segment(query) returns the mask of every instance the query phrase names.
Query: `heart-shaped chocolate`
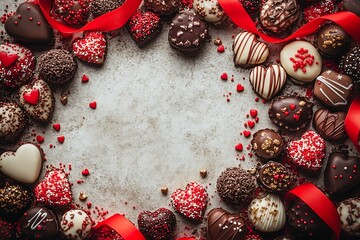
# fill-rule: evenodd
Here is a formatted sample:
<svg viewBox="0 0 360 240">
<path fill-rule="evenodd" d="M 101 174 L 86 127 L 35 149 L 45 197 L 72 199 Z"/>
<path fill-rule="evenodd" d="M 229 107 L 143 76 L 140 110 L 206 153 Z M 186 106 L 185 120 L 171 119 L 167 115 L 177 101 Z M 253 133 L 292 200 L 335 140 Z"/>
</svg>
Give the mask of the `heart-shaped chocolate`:
<svg viewBox="0 0 360 240">
<path fill-rule="evenodd" d="M 329 110 L 325 109 L 318 109 L 315 113 L 313 119 L 313 125 L 316 131 L 324 138 L 330 141 L 335 141 L 342 140 L 346 135 L 345 131 L 344 122 L 346 117 L 346 113 L 344 112 L 330 112 Z"/>
<path fill-rule="evenodd" d="M 249 80 L 252 86 L 253 90 L 261 96 L 264 100 L 268 100 L 275 96 L 283 87 L 286 81 L 287 76 L 285 70 L 279 65 L 273 64 L 266 68 L 262 66 L 258 66 L 252 69 Z"/>
<path fill-rule="evenodd" d="M 341 194 L 350 190 L 359 185 L 360 181 L 360 174 L 358 169 L 360 165 L 360 158 L 353 156 L 345 156 L 339 153 L 335 153 L 330 156 L 325 170 L 324 176 L 325 186 L 328 193 L 332 195 Z"/>
<path fill-rule="evenodd" d="M 2 153 L 0 157 L 0 168 L 1 172 L 15 180 L 25 183 L 34 183 L 37 179 L 41 171 L 42 164 L 43 160 L 41 150 L 36 146 L 32 144 L 23 144 L 14 152 L 10 151 Z"/>
<path fill-rule="evenodd" d="M 269 50 L 267 44 L 258 41 L 255 34 L 248 32 L 243 31 L 239 33 L 235 38 L 233 45 L 234 57 L 234 63 L 236 67 L 249 68 L 253 66 L 258 65 L 265 62 L 269 55 Z"/>
<path fill-rule="evenodd" d="M 17 40 L 25 43 L 38 44 L 42 44 L 51 42 L 53 34 L 51 28 L 45 19 L 40 9 L 37 5 L 27 2 L 23 2 L 17 9 L 16 14 L 8 18 L 5 24 L 5 29 L 8 34 L 12 37 Z"/>
<path fill-rule="evenodd" d="M 170 198 L 173 206 L 176 210 L 184 216 L 190 219 L 201 221 L 205 212 L 207 205 L 208 199 L 208 195 L 205 188 L 201 185 L 195 182 L 191 182 L 186 186 L 185 190 L 181 189 L 177 189 L 177 190 L 173 192 Z"/>
<path fill-rule="evenodd" d="M 37 201 L 44 204 L 48 206 L 52 206 L 59 207 L 66 206 L 72 202 L 72 198 L 71 185 L 68 179 L 66 174 L 60 170 L 54 170 L 49 172 L 45 174 L 45 179 L 36 186 L 35 191 L 35 196 Z"/>
<path fill-rule="evenodd" d="M 160 208 L 153 212 L 145 211 L 140 213 L 138 217 L 138 223 L 139 229 L 144 236 L 149 240 L 163 240 L 172 239 L 176 225 L 176 218 L 173 212 L 168 209 L 164 208 Z"/>
<path fill-rule="evenodd" d="M 78 39 L 73 42 L 72 47 L 73 52 L 77 58 L 78 58 L 83 61 L 94 64 L 103 64 L 105 59 L 107 44 L 106 39 L 104 34 L 98 31 L 93 31 L 95 32 L 91 32 L 85 33 L 84 38 Z"/>
<path fill-rule="evenodd" d="M 54 111 L 55 103 L 52 90 L 46 82 L 40 79 L 38 79 L 28 85 L 25 85 L 20 88 L 18 93 L 19 103 L 30 116 L 35 120 L 41 122 L 49 122 L 51 119 Z"/>
<path fill-rule="evenodd" d="M 243 239 L 246 233 L 246 221 L 241 215 L 237 214 L 231 214 L 223 209 L 219 208 L 215 208 L 210 211 L 207 216 L 207 226 L 206 230 L 207 234 L 207 240 L 239 240 Z"/>
</svg>

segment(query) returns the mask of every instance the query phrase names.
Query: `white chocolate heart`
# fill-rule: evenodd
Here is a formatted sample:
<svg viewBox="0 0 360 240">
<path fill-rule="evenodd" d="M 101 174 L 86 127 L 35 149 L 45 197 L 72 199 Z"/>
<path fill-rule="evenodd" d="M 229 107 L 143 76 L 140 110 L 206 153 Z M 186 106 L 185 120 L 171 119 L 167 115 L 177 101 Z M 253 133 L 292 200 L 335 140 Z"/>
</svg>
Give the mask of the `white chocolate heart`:
<svg viewBox="0 0 360 240">
<path fill-rule="evenodd" d="M 33 144 L 23 144 L 18 148 L 16 152 L 9 151 L 3 153 L 0 157 L 0 168 L 1 172 L 15 180 L 25 183 L 34 183 L 37 179 L 41 171 L 42 163 L 42 156 L 41 152 L 39 148 Z"/>
</svg>

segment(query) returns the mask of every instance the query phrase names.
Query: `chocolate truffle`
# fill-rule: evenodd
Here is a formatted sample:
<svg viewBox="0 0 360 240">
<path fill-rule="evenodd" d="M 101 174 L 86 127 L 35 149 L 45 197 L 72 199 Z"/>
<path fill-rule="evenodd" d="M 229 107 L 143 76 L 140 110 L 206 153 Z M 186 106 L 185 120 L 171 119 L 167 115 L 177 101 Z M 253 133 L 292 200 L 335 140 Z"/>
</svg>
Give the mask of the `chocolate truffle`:
<svg viewBox="0 0 360 240">
<path fill-rule="evenodd" d="M 281 200 L 279 196 L 271 193 L 260 193 L 258 197 L 252 200 L 248 208 L 248 217 L 251 223 L 254 227 L 260 231 L 265 232 L 275 232 L 280 230 L 284 227 L 286 220 L 286 214 L 285 207 Z"/>
<path fill-rule="evenodd" d="M 175 14 L 178 10 L 180 6 L 180 0 L 145 0 L 144 2 L 147 9 L 151 10 L 161 15 L 168 15 Z"/>
<path fill-rule="evenodd" d="M 360 198 L 350 198 L 340 202 L 340 203 L 337 209 L 338 213 L 339 213 L 342 230 L 348 235 L 351 236 L 355 236 L 360 237 Z"/>
<path fill-rule="evenodd" d="M 245 9 L 249 14 L 253 14 L 259 10 L 260 5 L 261 1 L 259 0 L 240 0 L 238 1 L 242 4 Z"/>
<path fill-rule="evenodd" d="M 318 76 L 320 75 L 322 68 L 322 59 L 319 53 L 315 47 L 310 43 L 306 41 L 293 41 L 285 46 L 280 53 L 280 58 L 281 64 L 287 73 L 295 83 L 299 84 L 303 84 L 311 82 Z"/>
<path fill-rule="evenodd" d="M 92 0 L 90 10 L 94 17 L 95 18 L 100 16 L 113 10 L 114 10 L 122 5 L 123 1 L 124 0 Z"/>
<path fill-rule="evenodd" d="M 210 211 L 207 216 L 207 224 L 206 231 L 208 240 L 223 240 L 228 239 L 235 240 L 239 240 L 243 239 L 246 233 L 246 220 L 239 214 L 231 214 L 223 209 L 219 208 L 215 208 Z"/>
<path fill-rule="evenodd" d="M 17 226 L 18 225 L 10 222 L 8 222 L 0 218 L 0 239 L 3 240 L 11 240 L 16 239 L 16 238 Z"/>
<path fill-rule="evenodd" d="M 277 34 L 282 33 L 289 29 L 289 27 L 294 25 L 298 21 L 300 14 L 300 6 L 296 0 L 267 0 L 262 6 L 260 13 L 260 22 L 264 29 L 272 32 Z"/>
<path fill-rule="evenodd" d="M 88 18 L 89 17 L 91 0 L 54 0 L 53 5 L 52 13 L 53 13 L 55 17 L 60 19 L 67 24 L 75 26 L 84 24 Z"/>
<path fill-rule="evenodd" d="M 0 81 L 4 86 L 12 88 L 16 88 L 28 82 L 34 73 L 36 60 L 35 57 L 30 50 L 20 45 L 16 44 L 7 43 L 0 45 Z"/>
<path fill-rule="evenodd" d="M 56 84 L 58 85 L 63 84 L 71 80 L 74 76 L 77 69 L 77 65 L 73 57 L 68 51 L 59 49 L 53 49 L 43 54 L 39 58 L 39 77 L 47 82 L 51 84 Z"/>
<path fill-rule="evenodd" d="M 238 205 L 243 204 L 250 200 L 254 194 L 256 188 L 255 179 L 251 174 L 239 167 L 231 167 L 233 168 L 228 168 L 224 171 L 222 173 L 217 180 L 217 191 L 221 199 L 226 203 L 232 205 Z"/>
<path fill-rule="evenodd" d="M 340 66 L 345 73 L 351 76 L 353 81 L 358 83 L 359 81 L 360 83 L 360 47 L 352 47 L 348 52 L 342 59 L 340 63 Z"/>
<path fill-rule="evenodd" d="M 334 195 L 342 194 L 351 190 L 358 186 L 360 183 L 360 172 L 357 170 L 360 165 L 360 158 L 353 156 L 346 156 L 339 153 L 335 153 L 330 156 L 328 160 L 324 175 L 325 186 L 326 190 L 329 194 Z"/>
<path fill-rule="evenodd" d="M 353 88 L 353 82 L 351 78 L 347 75 L 338 73 L 330 70 L 327 70 L 317 77 L 314 87 L 314 94 L 321 102 L 330 107 L 339 107 L 347 105 Z"/>
<path fill-rule="evenodd" d="M 48 209 L 44 207 L 40 206 L 34 206 L 23 214 L 23 216 L 20 221 L 21 232 L 31 239 L 46 240 L 55 238 L 58 232 L 58 224 L 56 216 Z"/>
<path fill-rule="evenodd" d="M 267 160 L 272 159 L 278 158 L 282 153 L 284 149 L 285 148 L 283 139 L 279 133 L 271 129 L 264 129 L 257 131 L 254 135 L 252 141 L 251 140 L 252 149 L 257 157 Z"/>
<path fill-rule="evenodd" d="M 5 142 L 10 143 L 16 141 L 17 139 L 21 134 L 23 130 L 26 126 L 26 121 L 24 113 L 16 103 L 0 102 L 0 142 Z"/>
<path fill-rule="evenodd" d="M 303 97 L 292 95 L 290 96 L 280 96 L 272 100 L 272 102 L 268 113 L 270 118 L 272 122 L 280 127 L 290 131 L 297 131 L 306 127 L 309 123 L 312 117 L 312 110 L 313 104 Z"/>
<path fill-rule="evenodd" d="M 82 210 L 70 210 L 63 214 L 63 215 L 60 222 L 60 225 L 62 232 L 67 239 L 74 240 L 81 240 L 86 238 L 90 235 L 92 228 L 92 221 L 88 214 Z"/>
<path fill-rule="evenodd" d="M 193 8 L 202 19 L 207 22 L 215 24 L 219 24 L 224 21 L 227 17 L 227 16 L 223 10 L 218 2 L 218 0 L 194 0 L 193 4 Z"/>
<path fill-rule="evenodd" d="M 168 38 L 170 45 L 174 48 L 182 52 L 192 53 L 197 51 L 205 44 L 208 34 L 208 28 L 207 24 L 200 19 L 193 10 L 185 9 L 180 11 L 177 15 L 175 15 L 171 22 L 170 27 Z"/>
<path fill-rule="evenodd" d="M 340 26 L 333 24 L 329 25 L 326 25 L 320 28 L 317 34 L 316 45 L 319 50 L 323 55 L 328 56 L 336 56 L 341 55 L 345 52 L 346 52 L 350 45 L 351 39 L 351 38 Z"/>
<path fill-rule="evenodd" d="M 313 126 L 318 133 L 324 138 L 330 141 L 338 141 L 343 139 L 346 135 L 345 131 L 344 122 L 346 117 L 346 113 L 344 112 L 330 112 L 329 110 L 321 108 L 316 111 L 313 118 Z"/>
<path fill-rule="evenodd" d="M 357 0 L 344 0 L 343 3 L 343 9 L 344 11 L 348 11 L 352 12 L 360 17 L 360 2 Z"/>
<path fill-rule="evenodd" d="M 263 189 L 268 192 L 284 192 L 289 190 L 293 187 L 294 183 L 294 177 L 291 171 L 286 167 L 280 163 L 272 161 L 270 161 L 262 166 L 259 171 L 257 177 L 257 182 L 259 186 Z"/>
</svg>

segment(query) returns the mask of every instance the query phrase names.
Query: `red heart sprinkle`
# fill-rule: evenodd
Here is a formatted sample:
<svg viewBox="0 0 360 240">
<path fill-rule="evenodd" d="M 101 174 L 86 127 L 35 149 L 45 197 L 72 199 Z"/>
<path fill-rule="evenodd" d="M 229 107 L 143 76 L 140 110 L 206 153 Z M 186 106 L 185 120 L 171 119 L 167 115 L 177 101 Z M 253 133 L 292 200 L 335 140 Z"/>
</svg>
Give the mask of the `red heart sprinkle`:
<svg viewBox="0 0 360 240">
<path fill-rule="evenodd" d="M 296 109 L 296 105 L 294 104 L 290 104 L 289 106 L 292 111 Z"/>
<path fill-rule="evenodd" d="M 244 91 L 244 86 L 240 84 L 238 84 L 237 87 L 237 92 L 241 92 Z"/>
<path fill-rule="evenodd" d="M 39 134 L 36 138 L 37 142 L 40 144 L 44 142 L 44 137 L 40 135 Z"/>
<path fill-rule="evenodd" d="M 93 109 L 96 109 L 97 105 L 96 101 L 91 102 L 89 103 L 89 107 Z"/>
<path fill-rule="evenodd" d="M 255 126 L 255 122 L 250 120 L 248 122 L 247 120 L 247 125 L 251 128 L 253 128 Z"/>
<path fill-rule="evenodd" d="M 90 173 L 88 169 L 84 169 L 82 172 L 83 177 L 84 176 L 88 176 Z"/>
<path fill-rule="evenodd" d="M 88 82 L 89 81 L 89 77 L 88 76 L 84 74 L 85 75 L 83 75 L 81 80 L 83 81 L 81 82 Z"/>
<path fill-rule="evenodd" d="M 222 44 L 218 46 L 217 50 L 219 53 L 223 53 L 225 51 L 224 44 L 223 46 Z"/>
<path fill-rule="evenodd" d="M 246 138 L 250 137 L 251 133 L 250 131 L 246 130 L 245 131 L 244 129 L 243 134 Z"/>
<path fill-rule="evenodd" d="M 53 129 L 57 131 L 60 131 L 60 123 L 57 123 L 53 124 Z"/>
<path fill-rule="evenodd" d="M 30 93 L 26 93 L 26 91 L 23 95 L 24 100 L 31 105 L 37 105 L 38 103 L 40 93 L 39 92 L 37 89 L 33 89 Z"/>
<path fill-rule="evenodd" d="M 243 150 L 243 146 L 240 142 L 239 144 L 235 146 L 235 149 L 238 151 L 242 151 Z"/>
<path fill-rule="evenodd" d="M 65 137 L 64 136 L 61 136 L 57 137 L 57 139 L 59 143 L 63 143 L 65 141 Z"/>
<path fill-rule="evenodd" d="M 8 54 L 5 52 L 0 52 L 0 58 L 1 64 L 7 68 L 12 66 L 18 59 L 18 55 L 16 54 Z"/>
<path fill-rule="evenodd" d="M 223 73 L 220 77 L 221 79 L 225 81 L 228 80 L 228 76 L 227 73 Z"/>
<path fill-rule="evenodd" d="M 279 175 L 277 174 L 275 174 L 274 177 L 277 181 L 279 179 Z"/>
<path fill-rule="evenodd" d="M 251 109 L 250 112 L 251 117 L 254 118 L 257 116 L 258 112 L 256 109 Z"/>
</svg>

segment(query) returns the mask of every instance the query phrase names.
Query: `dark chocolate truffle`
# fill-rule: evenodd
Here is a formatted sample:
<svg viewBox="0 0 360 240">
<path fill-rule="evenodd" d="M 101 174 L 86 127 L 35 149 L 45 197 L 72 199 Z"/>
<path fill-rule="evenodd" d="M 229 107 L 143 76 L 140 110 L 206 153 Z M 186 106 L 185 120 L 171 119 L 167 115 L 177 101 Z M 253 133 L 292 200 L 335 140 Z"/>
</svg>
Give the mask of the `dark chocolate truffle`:
<svg viewBox="0 0 360 240">
<path fill-rule="evenodd" d="M 287 130 L 292 131 L 297 131 L 306 127 L 309 123 L 312 117 L 312 110 L 313 104 L 303 97 L 293 95 L 291 96 L 280 96 L 274 99 L 271 104 L 269 111 L 269 116 L 273 123 Z"/>
<path fill-rule="evenodd" d="M 294 184 L 294 178 L 292 172 L 286 167 L 280 163 L 272 161 L 270 161 L 262 166 L 259 171 L 257 177 L 257 181 L 259 186 L 263 189 L 268 192 L 284 192 L 290 190 Z"/>
<path fill-rule="evenodd" d="M 39 58 L 39 74 L 40 78 L 51 84 L 63 84 L 71 80 L 74 76 L 77 69 L 77 65 L 73 57 L 68 51 L 59 49 L 54 49 L 42 54 Z"/>
<path fill-rule="evenodd" d="M 279 133 L 271 129 L 264 129 L 257 131 L 254 135 L 252 141 L 251 140 L 252 149 L 257 157 L 267 160 L 272 159 L 278 158 L 282 153 L 284 149 L 285 148 L 283 139 Z"/>
<path fill-rule="evenodd" d="M 168 15 L 175 14 L 178 10 L 180 6 L 180 0 L 145 0 L 144 2 L 147 9 L 151 10 L 161 15 Z"/>
<path fill-rule="evenodd" d="M 260 22 L 263 28 L 274 33 L 282 33 L 289 29 L 289 27 L 293 26 L 299 18 L 300 14 L 300 6 L 296 0 L 267 0 L 263 5 L 260 11 Z"/>
<path fill-rule="evenodd" d="M 6 221 L 2 219 L 0 219 L 0 239 L 3 240 L 12 240 L 17 238 L 15 237 L 17 229 L 16 228 L 17 224 L 16 224 L 9 222 Z"/>
<path fill-rule="evenodd" d="M 347 235 L 360 237 L 360 198 L 350 198 L 341 202 L 338 207 L 337 210 L 339 214 L 342 229 Z"/>
<path fill-rule="evenodd" d="M 235 240 L 239 240 L 243 239 L 246 233 L 246 222 L 244 218 L 239 214 L 232 214 L 220 208 L 215 208 L 210 211 L 207 216 L 207 224 L 206 231 L 208 240 L 229 240 L 227 239 Z"/>
<path fill-rule="evenodd" d="M 94 18 L 98 17 L 117 8 L 121 6 L 123 2 L 123 0 L 92 0 L 90 10 L 93 15 Z"/>
<path fill-rule="evenodd" d="M 15 103 L 0 102 L 0 142 L 6 142 L 8 143 L 16 141 L 17 139 L 21 134 L 26 125 L 25 115 L 24 114 L 20 107 Z"/>
<path fill-rule="evenodd" d="M 228 168 L 224 171 L 222 173 L 217 180 L 217 191 L 221 199 L 226 203 L 232 205 L 236 205 L 243 204 L 250 200 L 254 194 L 256 188 L 255 179 L 251 174 L 239 167 L 231 167 L 233 168 Z"/>
<path fill-rule="evenodd" d="M 201 48 L 205 43 L 207 38 L 208 32 L 208 28 L 207 24 L 200 19 L 193 10 L 185 9 L 178 13 L 172 20 L 170 27 L 168 38 L 170 45 L 176 49 L 183 52 L 195 52 Z"/>
<path fill-rule="evenodd" d="M 344 11 L 348 11 L 352 12 L 360 17 L 360 1 L 356 0 L 344 0 L 343 3 L 343 9 Z"/>
<path fill-rule="evenodd" d="M 44 207 L 38 206 L 34 206 L 23 214 L 23 216 L 20 221 L 21 232 L 25 234 L 28 238 L 42 240 L 54 239 L 58 232 L 58 222 L 56 216 L 48 209 Z"/>
<path fill-rule="evenodd" d="M 341 55 L 345 52 L 346 52 L 350 45 L 351 39 L 351 38 L 340 26 L 333 24 L 329 25 L 326 25 L 320 28 L 317 35 L 316 43 L 317 47 L 322 54 L 326 56 L 336 56 Z"/>
<path fill-rule="evenodd" d="M 90 6 L 91 0 L 54 0 L 52 12 L 55 16 L 56 17 L 60 19 L 67 24 L 72 25 L 80 25 L 85 23 L 89 15 L 90 11 Z"/>
<path fill-rule="evenodd" d="M 348 52 L 342 59 L 341 63 L 340 61 L 340 66 L 346 74 L 350 75 L 351 76 L 353 81 L 356 82 L 360 82 L 360 47 L 352 47 Z"/>
<path fill-rule="evenodd" d="M 346 117 L 346 113 L 344 112 L 330 112 L 329 110 L 321 108 L 316 111 L 313 118 L 313 126 L 318 133 L 324 138 L 330 141 L 338 141 L 343 139 L 346 135 L 345 131 L 344 122 Z"/>
</svg>

